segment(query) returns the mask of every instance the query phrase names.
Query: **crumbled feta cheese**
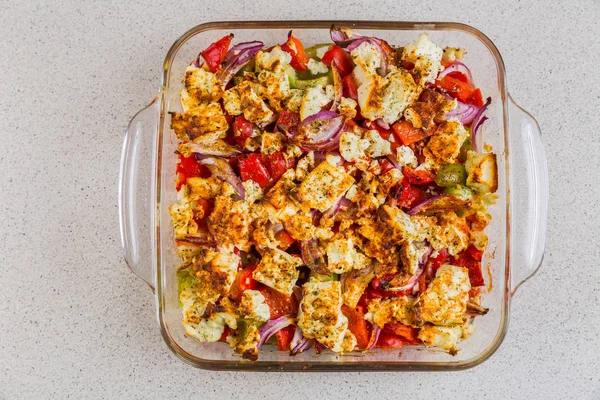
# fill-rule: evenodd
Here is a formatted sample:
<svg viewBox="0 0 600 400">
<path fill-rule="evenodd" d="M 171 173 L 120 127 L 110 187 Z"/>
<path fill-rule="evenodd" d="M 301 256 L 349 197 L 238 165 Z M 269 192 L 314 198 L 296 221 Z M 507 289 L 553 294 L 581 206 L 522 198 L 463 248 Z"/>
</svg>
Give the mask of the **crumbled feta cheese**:
<svg viewBox="0 0 600 400">
<path fill-rule="evenodd" d="M 381 53 L 378 47 L 371 43 L 366 40 L 357 47 L 351 51 L 351 55 L 354 61 L 354 63 L 364 71 L 370 74 L 375 74 L 377 69 L 381 64 Z"/>
<path fill-rule="evenodd" d="M 252 204 L 262 199 L 264 195 L 262 188 L 257 183 L 250 179 L 242 183 L 246 192 L 245 202 Z"/>
<path fill-rule="evenodd" d="M 314 59 L 310 58 L 307 64 L 307 67 L 310 72 L 314 75 L 323 74 L 327 73 L 329 70 L 327 66 L 323 63 Z"/>
<path fill-rule="evenodd" d="M 270 319 L 270 311 L 269 307 L 265 302 L 265 298 L 261 292 L 257 290 L 247 290 L 242 293 L 239 309 L 239 313 L 243 316 L 260 322 L 264 322 Z"/>
<path fill-rule="evenodd" d="M 391 147 L 390 142 L 382 138 L 377 130 L 370 130 L 365 133 L 364 138 L 369 141 L 369 146 L 366 150 L 366 154 L 372 158 L 376 158 L 391 154 Z"/>
<path fill-rule="evenodd" d="M 357 106 L 357 102 L 351 98 L 343 97 L 342 98 L 339 105 L 338 106 L 338 112 L 346 118 L 348 119 L 352 119 L 356 116 L 357 112 L 356 108 Z"/>
<path fill-rule="evenodd" d="M 417 83 L 423 85 L 429 82 L 434 82 L 437 75 L 442 68 L 441 61 L 443 53 L 442 49 L 429 40 L 428 34 L 423 33 L 413 42 L 404 48 L 402 59 L 414 64 L 413 72 L 418 76 Z"/>
<path fill-rule="evenodd" d="M 439 325 L 447 326 L 460 325 L 464 323 L 467 302 L 469 297 L 469 292 L 471 288 L 468 272 L 466 268 L 449 265 L 444 265 L 436 271 L 436 276 L 429 285 L 426 291 L 420 297 L 416 305 L 416 310 L 421 321 Z"/>
<path fill-rule="evenodd" d="M 402 145 L 404 146 L 398 146 L 397 150 L 397 162 L 402 166 L 408 166 L 412 168 L 416 168 L 418 164 L 418 161 L 413 151 L 410 147 Z"/>
<path fill-rule="evenodd" d="M 298 325 L 302 330 L 305 337 L 311 339 L 313 338 L 334 352 L 350 351 L 354 348 L 347 348 L 343 345 L 344 339 L 348 330 L 348 319 L 341 311 L 342 301 L 340 281 L 334 281 L 320 282 L 313 278 L 303 285 L 303 297 L 300 304 L 297 321 Z"/>
<path fill-rule="evenodd" d="M 300 108 L 300 116 L 301 120 L 303 120 L 310 116 L 315 114 L 319 112 L 326 105 L 333 100 L 333 92 L 328 88 L 332 86 L 330 85 L 325 89 L 320 86 L 312 87 L 305 91 Z"/>
<path fill-rule="evenodd" d="M 358 135 L 352 132 L 343 132 L 340 138 L 340 143 L 339 147 L 340 153 L 345 160 L 352 162 L 356 162 L 365 157 L 365 152 L 371 144 L 368 140 L 363 139 Z"/>
</svg>

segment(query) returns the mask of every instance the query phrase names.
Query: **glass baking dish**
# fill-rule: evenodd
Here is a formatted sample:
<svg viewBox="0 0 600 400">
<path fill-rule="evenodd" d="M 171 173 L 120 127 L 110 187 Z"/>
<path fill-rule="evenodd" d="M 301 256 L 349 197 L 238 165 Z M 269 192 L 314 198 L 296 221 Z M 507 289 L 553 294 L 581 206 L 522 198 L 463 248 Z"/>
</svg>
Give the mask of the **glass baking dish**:
<svg viewBox="0 0 600 400">
<path fill-rule="evenodd" d="M 133 272 L 150 285 L 156 296 L 157 315 L 161 333 L 167 345 L 178 357 L 196 367 L 215 370 L 294 371 L 458 370 L 476 366 L 491 356 L 500 345 L 507 331 L 511 298 L 519 286 L 537 271 L 544 255 L 548 200 L 547 169 L 540 129 L 534 118 L 516 104 L 507 92 L 504 63 L 495 45 L 481 32 L 467 25 L 455 23 L 344 21 L 257 21 L 253 22 L 216 22 L 199 25 L 188 31 L 172 45 L 165 58 L 161 89 L 155 99 L 133 117 L 126 131 L 122 153 L 119 188 L 119 207 L 122 244 L 126 262 Z M 258 362 L 244 360 L 223 343 L 200 343 L 185 336 L 178 304 L 176 270 L 180 262 L 176 255 L 168 207 L 176 201 L 175 176 L 177 139 L 169 126 L 169 111 L 180 111 L 179 94 L 185 69 L 200 51 L 219 38 L 232 32 L 236 41 L 262 40 L 266 46 L 282 42 L 290 29 L 308 46 L 330 41 L 329 30 L 332 23 L 353 28 L 366 35 L 380 37 L 394 44 L 407 44 L 423 32 L 428 32 L 432 41 L 441 46 L 463 47 L 468 51 L 465 59 L 485 97 L 492 96 L 492 101 L 480 139 L 491 145 L 498 158 L 499 179 L 498 202 L 489 209 L 494 219 L 485 232 L 489 235 L 489 246 L 483 259 L 488 291 L 482 304 L 490 309 L 488 315 L 476 319 L 474 335 L 460 344 L 461 349 L 455 357 L 434 349 L 407 347 L 401 351 L 379 350 L 341 355 L 325 352 L 318 356 L 311 350 L 292 357 L 269 346 L 262 348 Z"/>
</svg>

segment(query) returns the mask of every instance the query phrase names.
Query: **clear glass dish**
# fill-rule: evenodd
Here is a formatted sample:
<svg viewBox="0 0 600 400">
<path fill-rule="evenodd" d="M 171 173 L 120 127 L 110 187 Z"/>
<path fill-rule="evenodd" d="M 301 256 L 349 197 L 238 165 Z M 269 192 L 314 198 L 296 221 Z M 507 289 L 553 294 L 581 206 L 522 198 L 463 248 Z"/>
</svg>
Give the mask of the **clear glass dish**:
<svg viewBox="0 0 600 400">
<path fill-rule="evenodd" d="M 172 45 L 165 59 L 161 90 L 153 101 L 133 117 L 126 131 L 122 154 L 119 189 L 119 204 L 122 245 L 126 261 L 132 271 L 149 284 L 156 296 L 157 316 L 162 335 L 167 345 L 178 357 L 194 366 L 207 369 L 262 371 L 454 370 L 474 367 L 490 357 L 502 342 L 507 330 L 511 297 L 522 283 L 535 273 L 541 264 L 544 252 L 548 201 L 547 169 L 540 129 L 534 118 L 516 104 L 507 92 L 503 60 L 494 44 L 481 32 L 469 26 L 457 23 L 317 21 L 217 22 L 200 25 L 188 31 Z M 492 102 L 480 139 L 491 145 L 498 158 L 499 176 L 498 203 L 489 209 L 494 219 L 486 231 L 490 240 L 484 259 L 484 268 L 489 271 L 486 278 L 489 291 L 484 298 L 484 306 L 490 308 L 490 313 L 475 320 L 475 333 L 460 345 L 461 349 L 456 357 L 434 349 L 409 347 L 400 351 L 378 350 L 341 356 L 327 351 L 317 356 L 311 350 L 292 357 L 267 346 L 262 349 L 258 362 L 247 361 L 237 355 L 224 343 L 200 343 L 185 336 L 178 304 L 176 270 L 179 265 L 167 206 L 176 201 L 175 175 L 177 139 L 169 126 L 168 111 L 180 111 L 179 94 L 185 69 L 200 51 L 219 38 L 233 31 L 236 41 L 262 40 L 267 46 L 281 42 L 291 28 L 306 45 L 329 42 L 329 27 L 333 24 L 354 27 L 363 34 L 380 37 L 395 45 L 412 42 L 420 32 L 429 32 L 432 41 L 439 45 L 465 48 L 468 52 L 465 59 L 485 97 L 492 96 Z"/>
</svg>

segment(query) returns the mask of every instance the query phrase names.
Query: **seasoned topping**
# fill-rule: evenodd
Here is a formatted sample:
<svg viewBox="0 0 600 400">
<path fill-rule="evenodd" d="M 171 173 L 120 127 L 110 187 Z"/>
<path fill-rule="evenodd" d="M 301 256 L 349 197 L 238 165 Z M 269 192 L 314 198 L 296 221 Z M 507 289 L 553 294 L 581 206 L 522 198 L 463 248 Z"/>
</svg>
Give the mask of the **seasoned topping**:
<svg viewBox="0 0 600 400">
<path fill-rule="evenodd" d="M 353 183 L 354 179 L 341 168 L 336 167 L 327 162 L 323 162 L 311 172 L 298 188 L 298 198 L 309 207 L 323 212 L 332 206 L 336 200 L 343 196 Z"/>
<path fill-rule="evenodd" d="M 467 301 L 469 297 L 468 293 L 471 288 L 468 272 L 466 268 L 448 265 L 444 265 L 438 269 L 435 279 L 431 282 L 424 294 L 419 299 L 416 306 L 418 319 L 424 322 L 428 322 L 437 325 L 449 326 L 460 325 L 464 324 Z"/>
<path fill-rule="evenodd" d="M 299 276 L 299 272 L 297 268 L 303 264 L 302 260 L 283 251 L 276 249 L 269 249 L 264 254 L 258 266 L 252 275 L 254 279 L 282 293 L 290 295 L 295 284 Z"/>
<path fill-rule="evenodd" d="M 305 337 L 309 338 L 313 338 L 330 349 L 337 352 L 344 351 L 351 351 L 354 347 L 345 345 L 344 344 L 348 326 L 348 320 L 341 311 L 342 302 L 340 282 L 336 281 L 319 282 L 313 278 L 303 286 L 303 298 L 300 304 L 298 318 L 298 325 L 302 330 Z M 357 342 L 350 339 L 349 344 L 351 345 Z"/>
<path fill-rule="evenodd" d="M 202 342 L 226 342 L 241 358 L 257 360 L 261 346 L 271 346 L 276 335 L 278 348 L 295 353 L 323 346 L 337 353 L 376 348 L 391 349 L 419 343 L 454 354 L 472 331 L 471 319 L 485 314 L 486 280 L 480 268 L 489 239 L 484 231 L 493 219 L 487 209 L 497 198 L 499 160 L 482 138 L 481 128 L 492 98 L 485 99 L 464 59 L 464 49 L 438 47 L 424 33 L 411 43 L 391 43 L 334 25 L 330 33 L 334 43 L 305 47 L 295 31 L 277 46 L 258 41 L 235 43 L 230 33 L 204 49 L 185 71 L 180 97 L 182 112 L 172 112 L 170 123 L 174 133 L 177 202 L 169 207 L 180 265 L 177 271 L 179 300 L 186 336 Z"/>
</svg>

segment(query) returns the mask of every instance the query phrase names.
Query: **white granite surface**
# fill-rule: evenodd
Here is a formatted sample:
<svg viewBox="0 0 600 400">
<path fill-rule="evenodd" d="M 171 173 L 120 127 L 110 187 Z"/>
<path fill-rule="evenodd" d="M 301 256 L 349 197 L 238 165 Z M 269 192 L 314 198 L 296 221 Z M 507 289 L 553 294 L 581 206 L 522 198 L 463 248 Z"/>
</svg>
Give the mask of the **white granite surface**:
<svg viewBox="0 0 600 400">
<path fill-rule="evenodd" d="M 600 399 L 600 275 L 598 238 L 600 185 L 600 3 L 596 1 L 465 1 L 294 1 L 115 1 L 109 2 L 0 0 L 0 285 L 0 399 L 41 398 L 198 398 L 242 398 L 287 399 L 322 398 Z M 457 20 L 479 28 L 496 43 L 506 62 L 509 88 L 515 99 L 538 119 L 544 133 L 549 166 L 551 196 L 548 249 L 542 270 L 521 288 L 514 300 L 508 337 L 495 355 L 481 366 L 458 373 L 404 373 L 254 374 L 211 372 L 193 369 L 174 357 L 162 342 L 155 320 L 155 303 L 149 288 L 128 271 L 121 257 L 116 202 L 118 167 L 123 131 L 130 117 L 157 93 L 162 60 L 171 43 L 191 26 L 211 20 L 262 19 L 317 19 Z"/>
</svg>

